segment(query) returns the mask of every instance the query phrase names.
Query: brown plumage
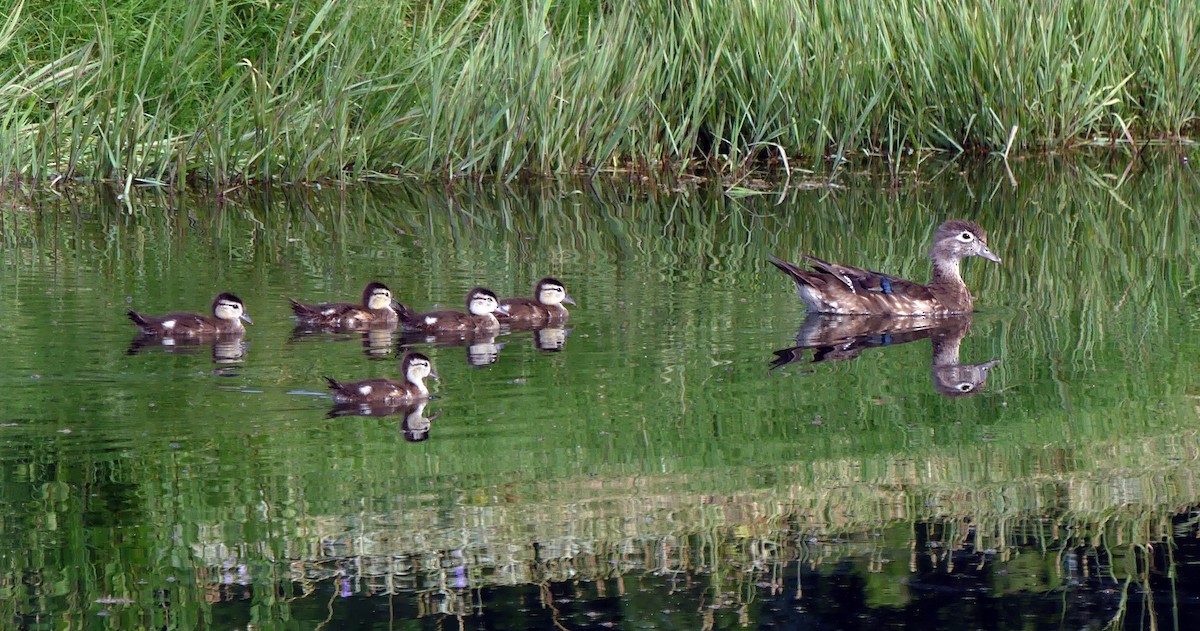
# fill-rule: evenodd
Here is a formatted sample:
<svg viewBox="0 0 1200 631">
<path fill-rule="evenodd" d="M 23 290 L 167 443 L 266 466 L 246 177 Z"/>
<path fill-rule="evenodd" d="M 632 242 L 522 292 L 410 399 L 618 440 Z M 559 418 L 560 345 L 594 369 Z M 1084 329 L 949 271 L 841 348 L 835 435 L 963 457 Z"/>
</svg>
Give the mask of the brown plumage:
<svg viewBox="0 0 1200 631">
<path fill-rule="evenodd" d="M 507 298 L 500 301 L 498 310 L 501 318 L 512 326 L 539 327 L 560 325 L 568 319 L 569 313 L 562 303 L 576 305 L 575 301 L 567 294 L 562 283 L 556 279 L 547 277 L 538 281 L 534 289 L 534 298 L 519 297 Z"/>
<path fill-rule="evenodd" d="M 398 381 L 386 379 L 373 379 L 354 382 L 340 382 L 329 377 L 324 377 L 333 393 L 336 403 L 375 404 L 393 406 L 409 403 L 428 398 L 429 392 L 424 383 L 425 378 L 438 378 L 428 358 L 420 353 L 408 353 L 402 360 L 401 371 L 405 381 Z"/>
<path fill-rule="evenodd" d="M 448 333 L 480 333 L 493 332 L 499 329 L 499 322 L 494 314 L 498 306 L 498 301 L 494 292 L 482 287 L 476 287 L 467 294 L 466 301 L 469 313 L 447 310 L 415 314 L 406 311 L 402 316 L 405 327 L 410 330 L 419 331 L 432 335 Z"/>
<path fill-rule="evenodd" d="M 968 313 L 973 310 L 973 299 L 961 276 L 959 269 L 961 260 L 968 256 L 979 256 L 998 263 L 1002 260 L 988 249 L 985 231 L 977 223 L 961 220 L 950 220 L 938 227 L 929 255 L 933 268 L 930 282 L 925 285 L 874 271 L 831 263 L 804 254 L 811 268 L 807 270 L 774 257 L 770 261 L 795 281 L 798 293 L 811 313 L 909 316 L 941 316 Z"/>
<path fill-rule="evenodd" d="M 160 316 L 152 316 L 143 314 L 131 309 L 126 314 L 144 335 L 168 337 L 197 337 L 245 332 L 242 322 L 253 323 L 245 311 L 244 303 L 235 295 L 230 293 L 221 293 L 215 297 L 212 306 L 213 317 L 187 312 L 178 312 Z"/>
<path fill-rule="evenodd" d="M 298 322 L 313 325 L 350 328 L 374 325 L 388 325 L 397 323 L 404 308 L 393 300 L 392 293 L 384 283 L 370 282 L 363 290 L 361 304 L 343 303 L 305 304 L 289 298 L 292 310 Z"/>
</svg>

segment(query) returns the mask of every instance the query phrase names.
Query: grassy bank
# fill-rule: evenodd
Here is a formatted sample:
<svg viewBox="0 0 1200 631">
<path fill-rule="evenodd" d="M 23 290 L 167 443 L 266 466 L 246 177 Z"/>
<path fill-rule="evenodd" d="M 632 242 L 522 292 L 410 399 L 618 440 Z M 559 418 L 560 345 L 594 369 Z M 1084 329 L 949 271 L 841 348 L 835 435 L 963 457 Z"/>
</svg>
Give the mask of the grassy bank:
<svg viewBox="0 0 1200 631">
<path fill-rule="evenodd" d="M 1140 143 L 1196 134 L 1200 89 L 1200 6 L 1187 0 L 1150 4 L 1073 0 L 1028 5 L 997 0 L 882 0 L 756 2 L 591 0 L 300 1 L 294 4 L 228 0 L 113 0 L 102 6 L 55 0 L 15 1 L 0 31 L 0 172 L 7 180 L 46 181 L 68 178 L 125 182 L 231 184 L 243 181 L 289 182 L 399 175 L 439 178 L 570 173 L 628 167 L 735 174 L 751 166 L 822 170 L 839 158 L 884 157 L 892 164 L 927 151 L 1032 152 L 1098 142 Z"/>
</svg>

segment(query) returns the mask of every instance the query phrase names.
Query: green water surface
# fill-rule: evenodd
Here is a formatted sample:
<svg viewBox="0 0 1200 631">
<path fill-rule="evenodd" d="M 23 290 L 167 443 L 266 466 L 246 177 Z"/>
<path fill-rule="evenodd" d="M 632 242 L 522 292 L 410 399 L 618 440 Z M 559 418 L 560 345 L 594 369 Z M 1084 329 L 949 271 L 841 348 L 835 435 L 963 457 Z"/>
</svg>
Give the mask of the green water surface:
<svg viewBox="0 0 1200 631">
<path fill-rule="evenodd" d="M 1179 627 L 1199 603 L 1200 410 L 1200 177 L 1191 163 L 1172 153 L 1129 165 L 1103 159 L 1016 165 L 1011 179 L 999 165 L 951 166 L 917 185 L 854 177 L 841 188 L 764 193 L 597 182 L 541 184 L 526 188 L 388 186 L 175 196 L 96 190 L 9 196 L 0 212 L 3 253 L 0 274 L 0 626 L 35 628 L 790 628 L 795 626 L 933 628 Z M 964 365 L 999 360 L 971 396 L 947 397 L 934 388 L 930 341 L 878 342 L 853 359 L 770 367 L 776 350 L 792 347 L 805 316 L 790 281 L 768 263 L 770 253 L 794 260 L 803 252 L 923 280 L 931 230 L 949 217 L 977 220 L 1003 265 L 972 258 L 963 265 L 978 306 L 960 350 Z M 354 300 L 368 280 L 385 281 L 408 306 L 460 308 L 467 289 L 482 284 L 504 295 L 529 295 L 535 280 L 557 276 L 577 302 L 558 351 L 543 350 L 529 331 L 500 335 L 494 363 L 473 366 L 467 347 L 408 342 L 396 335 L 297 334 L 286 300 Z M 399 356 L 409 348 L 430 355 L 441 378 L 426 409 L 428 432 L 405 433 L 404 417 L 326 417 L 332 406 L 322 378 L 397 377 Z M 204 311 L 220 290 L 241 295 L 254 320 L 234 354 L 205 346 L 130 348 L 135 333 L 123 312 Z"/>
</svg>

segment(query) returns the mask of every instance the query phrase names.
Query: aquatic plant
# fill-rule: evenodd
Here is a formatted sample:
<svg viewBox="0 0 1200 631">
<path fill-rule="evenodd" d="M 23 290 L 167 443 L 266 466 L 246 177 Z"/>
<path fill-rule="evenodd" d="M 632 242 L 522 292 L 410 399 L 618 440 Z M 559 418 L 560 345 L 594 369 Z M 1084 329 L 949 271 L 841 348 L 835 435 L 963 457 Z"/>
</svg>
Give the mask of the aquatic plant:
<svg viewBox="0 0 1200 631">
<path fill-rule="evenodd" d="M 1195 133 L 1200 84 L 1200 5 L 1184 0 L 1157 5 L 1080 0 L 1026 6 L 995 0 L 717 2 L 713 1 L 471 0 L 264 3 L 119 0 L 105 3 L 18 0 L 0 27 L 0 175 L 37 181 L 77 178 L 133 184 L 204 184 L 224 189 L 249 181 L 356 180 L 405 175 L 427 178 L 494 177 L 633 169 L 738 176 L 750 167 L 826 171 L 851 158 L 885 158 L 895 164 L 927 152 L 1000 152 L 1007 156 L 1089 143 L 1137 144 Z"/>
</svg>

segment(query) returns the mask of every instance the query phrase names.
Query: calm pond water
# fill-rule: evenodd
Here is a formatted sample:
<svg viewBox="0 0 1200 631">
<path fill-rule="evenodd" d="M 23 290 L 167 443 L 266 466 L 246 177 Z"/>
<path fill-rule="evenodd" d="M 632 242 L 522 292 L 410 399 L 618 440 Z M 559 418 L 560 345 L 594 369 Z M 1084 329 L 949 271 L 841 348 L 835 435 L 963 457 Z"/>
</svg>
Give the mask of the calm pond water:
<svg viewBox="0 0 1200 631">
<path fill-rule="evenodd" d="M 0 272 L 0 536 L 0 626 L 26 628 L 698 629 L 763 628 L 1181 628 L 1200 615 L 1200 177 L 1192 162 L 1165 154 L 1134 165 L 1098 160 L 1015 165 L 1016 188 L 996 165 L 942 171 L 927 183 L 890 188 L 883 179 L 850 179 L 844 189 L 747 196 L 697 188 L 658 192 L 619 184 L 546 185 L 520 191 L 465 185 L 451 189 L 387 186 L 245 194 L 227 200 L 138 194 L 127 204 L 108 191 L 7 200 L 0 212 L 4 267 Z M 924 279 L 931 229 L 951 216 L 979 220 L 1004 264 L 969 259 L 964 272 L 978 299 L 974 319 L 922 331 L 871 330 L 851 338 L 838 322 L 806 320 L 789 280 L 769 265 L 768 255 L 807 253 Z M 509 333 L 474 348 L 409 340 L 390 333 L 310 333 L 295 330 L 286 299 L 353 300 L 368 280 L 383 280 L 410 307 L 460 307 L 467 289 L 481 283 L 504 295 L 524 295 L 545 274 L 561 278 L 578 303 L 564 331 Z M 392 416 L 335 416 L 321 376 L 351 379 L 398 375 L 398 357 L 411 348 L 429 355 L 441 377 L 428 406 Z M 255 321 L 241 341 L 215 346 L 138 346 L 124 311 L 205 310 L 218 290 L 239 293 Z M 816 350 L 791 348 L 813 331 L 826 336 Z"/>
</svg>

